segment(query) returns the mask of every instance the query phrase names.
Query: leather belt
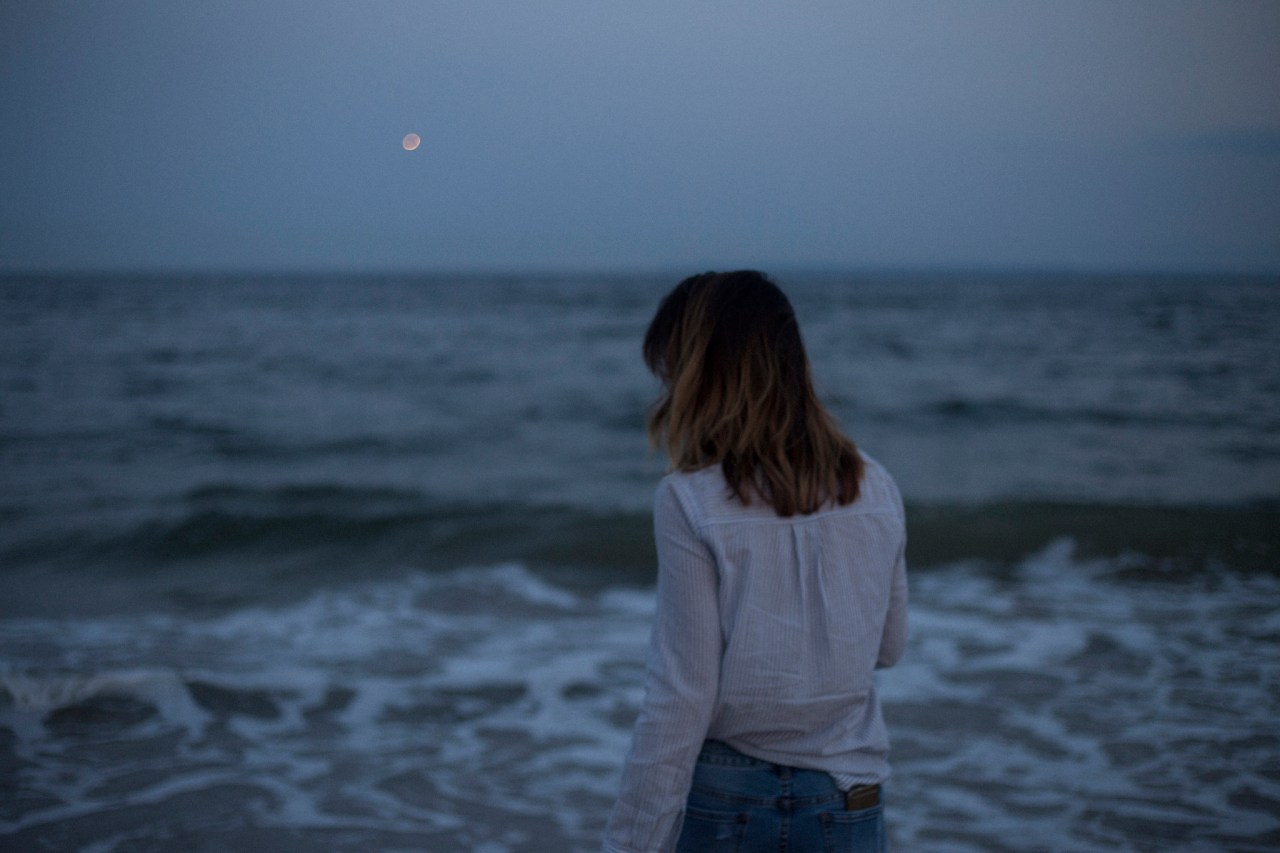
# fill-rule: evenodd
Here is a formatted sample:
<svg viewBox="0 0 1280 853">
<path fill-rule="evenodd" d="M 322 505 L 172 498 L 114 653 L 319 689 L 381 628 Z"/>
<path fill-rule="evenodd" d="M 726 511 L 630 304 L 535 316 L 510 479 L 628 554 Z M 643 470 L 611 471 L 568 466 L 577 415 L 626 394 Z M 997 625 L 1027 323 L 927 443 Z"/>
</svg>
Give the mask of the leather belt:
<svg viewBox="0 0 1280 853">
<path fill-rule="evenodd" d="M 845 792 L 845 805 L 847 811 L 856 811 L 871 808 L 880 804 L 880 784 L 857 786 Z"/>
</svg>

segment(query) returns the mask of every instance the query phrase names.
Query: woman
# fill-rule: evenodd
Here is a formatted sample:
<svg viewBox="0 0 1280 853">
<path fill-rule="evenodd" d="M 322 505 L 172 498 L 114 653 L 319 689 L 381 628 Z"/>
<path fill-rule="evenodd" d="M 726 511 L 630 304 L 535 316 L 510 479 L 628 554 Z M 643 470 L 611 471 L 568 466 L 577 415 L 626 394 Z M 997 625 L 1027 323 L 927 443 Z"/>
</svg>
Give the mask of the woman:
<svg viewBox="0 0 1280 853">
<path fill-rule="evenodd" d="M 651 441 L 666 448 L 673 466 L 656 491 L 654 519 L 658 559 L 658 606 L 647 663 L 646 693 L 604 845 L 612 853 L 739 851 L 881 851 L 885 845 L 878 786 L 888 775 L 888 743 L 872 672 L 897 662 L 906 639 L 905 527 L 901 498 L 891 477 L 843 436 L 816 397 L 793 309 L 784 294 L 758 271 L 698 274 L 683 281 L 663 300 L 644 338 L 644 358 L 663 386 L 648 423 Z"/>
</svg>

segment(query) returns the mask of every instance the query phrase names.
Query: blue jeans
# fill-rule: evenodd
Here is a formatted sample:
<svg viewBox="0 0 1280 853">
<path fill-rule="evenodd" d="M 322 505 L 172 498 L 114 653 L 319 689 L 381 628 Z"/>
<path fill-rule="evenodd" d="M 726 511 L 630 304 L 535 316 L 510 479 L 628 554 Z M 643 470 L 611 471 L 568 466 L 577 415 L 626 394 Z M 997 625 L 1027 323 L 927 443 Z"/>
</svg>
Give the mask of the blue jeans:
<svg viewBox="0 0 1280 853">
<path fill-rule="evenodd" d="M 883 853 L 886 849 L 882 806 L 846 812 L 843 794 L 828 773 L 788 767 L 749 757 L 716 740 L 705 742 L 695 769 L 677 853 L 865 853 Z"/>
</svg>

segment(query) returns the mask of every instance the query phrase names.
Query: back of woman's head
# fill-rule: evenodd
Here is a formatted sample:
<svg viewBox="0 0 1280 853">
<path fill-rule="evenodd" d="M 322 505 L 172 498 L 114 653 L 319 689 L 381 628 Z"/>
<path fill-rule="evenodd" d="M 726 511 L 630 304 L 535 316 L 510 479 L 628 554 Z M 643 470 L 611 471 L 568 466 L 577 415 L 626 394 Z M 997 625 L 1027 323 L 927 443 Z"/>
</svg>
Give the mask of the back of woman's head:
<svg viewBox="0 0 1280 853">
<path fill-rule="evenodd" d="M 685 279 L 663 300 L 645 335 L 643 349 L 646 365 L 662 380 L 663 390 L 648 419 L 650 440 L 665 447 L 676 469 L 690 471 L 719 464 L 732 491 L 746 504 L 755 492 L 782 516 L 812 513 L 830 500 L 844 505 L 856 499 L 863 465 L 852 442 L 842 435 L 816 396 L 794 311 L 783 292 L 760 272 L 742 271 L 725 273 L 706 273 Z"/>
</svg>

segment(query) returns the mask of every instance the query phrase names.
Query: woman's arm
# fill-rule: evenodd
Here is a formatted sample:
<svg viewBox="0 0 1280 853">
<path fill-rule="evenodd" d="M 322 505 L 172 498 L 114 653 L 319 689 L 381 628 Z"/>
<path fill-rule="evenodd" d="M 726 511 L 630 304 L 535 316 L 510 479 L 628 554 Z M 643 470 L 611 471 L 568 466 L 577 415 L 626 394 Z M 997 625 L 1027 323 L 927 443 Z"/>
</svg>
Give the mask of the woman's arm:
<svg viewBox="0 0 1280 853">
<path fill-rule="evenodd" d="M 908 595 L 905 562 L 905 539 L 899 551 L 893 570 L 887 613 L 876 664 L 877 669 L 890 667 L 897 663 L 905 649 L 907 637 L 907 599 Z"/>
<path fill-rule="evenodd" d="M 718 583 L 715 563 L 709 548 L 699 539 L 670 478 L 663 480 L 655 496 L 654 521 L 658 561 L 657 608 L 647 660 L 646 693 L 623 774 L 620 794 L 606 831 L 605 849 L 619 853 L 654 853 L 671 850 L 676 841 L 696 759 L 713 716 L 723 644 L 717 597 Z"/>
</svg>

